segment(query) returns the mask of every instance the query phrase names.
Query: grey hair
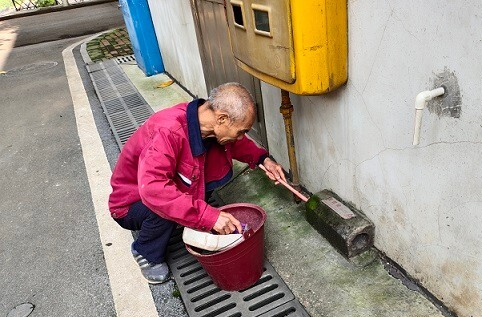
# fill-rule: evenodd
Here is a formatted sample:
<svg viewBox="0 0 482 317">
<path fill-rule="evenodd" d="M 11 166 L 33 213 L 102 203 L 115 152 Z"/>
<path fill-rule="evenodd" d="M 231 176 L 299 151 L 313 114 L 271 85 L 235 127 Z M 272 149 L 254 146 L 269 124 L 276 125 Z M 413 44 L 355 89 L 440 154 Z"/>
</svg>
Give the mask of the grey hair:
<svg viewBox="0 0 482 317">
<path fill-rule="evenodd" d="M 246 88 L 240 84 L 235 82 L 230 82 L 221 85 L 211 90 L 208 100 L 210 109 L 213 110 L 220 110 L 226 112 L 232 121 L 244 121 L 249 110 L 255 111 L 254 101 L 252 96 Z"/>
</svg>

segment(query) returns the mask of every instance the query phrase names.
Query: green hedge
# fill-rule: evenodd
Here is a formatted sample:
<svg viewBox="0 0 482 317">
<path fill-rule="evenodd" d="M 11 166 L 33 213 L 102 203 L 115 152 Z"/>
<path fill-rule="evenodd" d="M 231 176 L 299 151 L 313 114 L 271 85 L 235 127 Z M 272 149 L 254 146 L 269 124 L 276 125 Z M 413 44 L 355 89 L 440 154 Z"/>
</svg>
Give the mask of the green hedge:
<svg viewBox="0 0 482 317">
<path fill-rule="evenodd" d="M 55 0 L 38 0 L 36 4 L 39 7 L 47 7 L 51 6 L 56 5 L 56 4 Z"/>
</svg>

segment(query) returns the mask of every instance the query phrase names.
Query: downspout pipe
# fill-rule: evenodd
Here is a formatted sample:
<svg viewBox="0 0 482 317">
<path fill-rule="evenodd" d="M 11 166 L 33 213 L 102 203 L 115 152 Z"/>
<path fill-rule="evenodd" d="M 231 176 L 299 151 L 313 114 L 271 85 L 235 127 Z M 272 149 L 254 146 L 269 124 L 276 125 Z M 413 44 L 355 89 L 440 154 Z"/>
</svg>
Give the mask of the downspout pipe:
<svg viewBox="0 0 482 317">
<path fill-rule="evenodd" d="M 422 119 L 423 111 L 428 101 L 429 101 L 436 97 L 441 96 L 445 93 L 445 87 L 440 87 L 429 91 L 423 91 L 419 93 L 416 97 L 415 104 L 415 120 L 413 140 L 413 145 L 418 145 L 420 141 L 420 135 Z"/>
<path fill-rule="evenodd" d="M 296 155 L 292 120 L 292 113 L 294 109 L 290 99 L 289 92 L 285 90 L 281 89 L 281 101 L 280 112 L 283 116 L 284 121 L 289 160 L 292 179 L 291 180 L 295 189 L 300 190 L 299 176 L 298 172 Z M 295 195 L 295 199 L 298 203 L 301 200 Z"/>
</svg>

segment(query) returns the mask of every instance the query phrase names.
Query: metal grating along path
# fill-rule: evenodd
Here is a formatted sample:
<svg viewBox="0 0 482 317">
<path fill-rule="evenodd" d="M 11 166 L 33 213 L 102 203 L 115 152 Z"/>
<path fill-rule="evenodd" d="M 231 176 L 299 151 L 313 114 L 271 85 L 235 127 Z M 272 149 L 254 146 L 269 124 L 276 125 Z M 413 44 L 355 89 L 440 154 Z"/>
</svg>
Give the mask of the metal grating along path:
<svg viewBox="0 0 482 317">
<path fill-rule="evenodd" d="M 128 55 L 124 56 L 120 56 L 115 58 L 115 59 L 119 65 L 120 64 L 127 63 L 136 62 L 135 56 L 133 55 Z"/>
<path fill-rule="evenodd" d="M 167 261 L 177 284 L 188 313 L 190 317 L 239 317 L 243 316 L 282 317 L 310 317 L 297 300 L 284 282 L 269 263 L 265 261 L 263 274 L 256 284 L 245 290 L 237 292 L 223 291 L 216 286 L 196 258 L 187 251 L 182 240 L 182 229 L 177 229 L 170 242 Z"/>
<path fill-rule="evenodd" d="M 147 118 L 153 114 L 153 110 L 146 102 L 126 75 L 116 60 L 108 60 L 108 61 L 91 64 L 86 66 L 93 83 L 96 92 L 109 123 L 115 138 L 120 148 L 124 145 L 127 140 Z"/>
</svg>

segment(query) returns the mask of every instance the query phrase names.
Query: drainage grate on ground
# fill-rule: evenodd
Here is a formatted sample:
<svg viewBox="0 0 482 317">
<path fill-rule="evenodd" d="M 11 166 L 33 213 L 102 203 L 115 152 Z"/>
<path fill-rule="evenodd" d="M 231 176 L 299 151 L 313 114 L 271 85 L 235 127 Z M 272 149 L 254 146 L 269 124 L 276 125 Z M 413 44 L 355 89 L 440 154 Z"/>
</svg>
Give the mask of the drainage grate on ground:
<svg viewBox="0 0 482 317">
<path fill-rule="evenodd" d="M 125 56 L 120 56 L 115 58 L 118 64 L 128 63 L 133 62 L 137 61 L 136 60 L 134 55 L 127 55 Z"/>
<path fill-rule="evenodd" d="M 310 317 L 297 300 L 284 282 L 269 263 L 265 261 L 263 274 L 256 284 L 245 290 L 237 292 L 223 291 L 216 286 L 196 258 L 187 251 L 182 240 L 182 229 L 177 229 L 170 242 L 168 257 L 168 263 L 177 284 L 188 313 L 190 317 L 236 317 L 247 316 L 280 317 L 284 316 L 293 317 Z"/>
<path fill-rule="evenodd" d="M 109 123 L 115 138 L 120 148 L 124 145 L 127 140 L 137 129 L 148 118 L 153 114 L 153 110 L 142 97 L 125 74 L 117 60 L 110 60 L 108 61 L 91 64 L 86 66 L 91 78 L 96 92 Z"/>
</svg>

